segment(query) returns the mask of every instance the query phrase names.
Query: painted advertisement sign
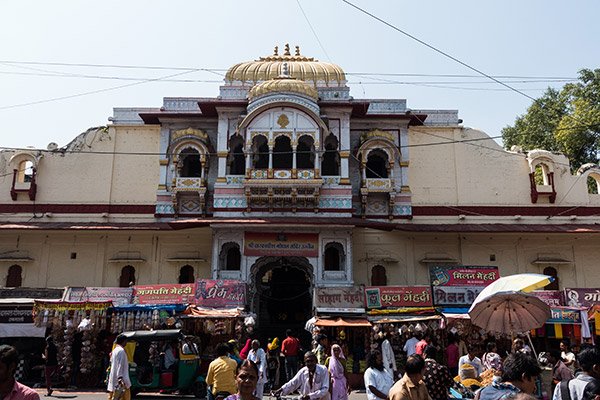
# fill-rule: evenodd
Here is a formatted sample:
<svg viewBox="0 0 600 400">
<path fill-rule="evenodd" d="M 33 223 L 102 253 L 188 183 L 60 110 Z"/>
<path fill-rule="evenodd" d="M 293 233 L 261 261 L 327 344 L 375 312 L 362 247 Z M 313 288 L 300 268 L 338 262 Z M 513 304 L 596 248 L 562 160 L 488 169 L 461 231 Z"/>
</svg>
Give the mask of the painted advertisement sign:
<svg viewBox="0 0 600 400">
<path fill-rule="evenodd" d="M 588 308 L 596 304 L 600 304 L 600 289 L 594 288 L 568 288 L 564 290 L 564 300 L 566 306 L 577 307 L 584 307 Z"/>
<path fill-rule="evenodd" d="M 413 307 L 429 307 L 433 306 L 431 288 L 426 286 L 384 286 L 380 287 L 369 287 L 365 288 L 366 308 L 390 308 Z"/>
<path fill-rule="evenodd" d="M 32 313 L 33 309 L 33 304 L 4 304 L 0 306 L 0 323 L 33 323 L 33 317 Z"/>
<path fill-rule="evenodd" d="M 536 291 L 533 291 L 531 294 L 538 298 L 551 307 L 563 306 L 562 297 L 561 292 L 557 291 L 549 290 L 540 290 Z"/>
<path fill-rule="evenodd" d="M 318 234 L 314 233 L 279 233 L 257 232 L 246 232 L 244 239 L 244 254 L 247 256 L 287 256 L 318 257 Z"/>
<path fill-rule="evenodd" d="M 195 284 L 192 283 L 188 284 L 175 284 L 141 285 L 137 285 L 133 287 L 134 304 L 188 304 L 194 302 L 195 294 Z"/>
<path fill-rule="evenodd" d="M 246 283 L 235 280 L 219 280 L 201 279 L 196 282 L 196 287 L 195 302 L 197 306 L 206 307 L 220 308 L 227 307 L 244 307 L 246 303 Z"/>
<path fill-rule="evenodd" d="M 433 289 L 434 304 L 438 306 L 466 306 L 472 304 L 477 296 L 483 289 L 483 287 L 472 287 L 442 286 L 435 286 Z"/>
<path fill-rule="evenodd" d="M 581 324 L 581 310 L 573 310 L 566 308 L 551 308 L 551 318 L 546 323 L 569 324 Z"/>
<path fill-rule="evenodd" d="M 320 287 L 315 289 L 315 306 L 319 308 L 338 309 L 345 309 L 364 308 L 364 295 L 365 297 L 364 287 L 360 286 L 355 286 L 351 287 Z"/>
<path fill-rule="evenodd" d="M 452 286 L 465 287 L 469 286 L 484 287 L 497 280 L 500 276 L 497 267 L 493 266 L 432 266 L 430 269 L 430 280 L 432 286 Z"/>
<path fill-rule="evenodd" d="M 62 300 L 71 302 L 92 301 L 112 301 L 113 305 L 118 306 L 126 305 L 132 303 L 133 293 L 133 288 L 127 287 L 128 288 L 118 287 L 68 287 L 65 292 Z"/>
</svg>

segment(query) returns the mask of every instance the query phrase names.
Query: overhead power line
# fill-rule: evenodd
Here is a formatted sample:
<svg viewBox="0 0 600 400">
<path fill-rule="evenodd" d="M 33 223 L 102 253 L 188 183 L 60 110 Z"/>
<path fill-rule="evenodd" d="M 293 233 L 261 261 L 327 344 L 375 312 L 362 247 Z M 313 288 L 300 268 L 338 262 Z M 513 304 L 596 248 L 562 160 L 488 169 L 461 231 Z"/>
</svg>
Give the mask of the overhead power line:
<svg viewBox="0 0 600 400">
<path fill-rule="evenodd" d="M 535 98 L 505 83 L 482 71 L 470 65 L 424 41 L 386 21 L 380 18 L 347 0 L 342 0 L 343 2 L 365 14 L 378 21 L 395 30 L 425 46 L 446 57 L 481 75 L 486 77 L 507 88 L 535 102 Z"/>
</svg>

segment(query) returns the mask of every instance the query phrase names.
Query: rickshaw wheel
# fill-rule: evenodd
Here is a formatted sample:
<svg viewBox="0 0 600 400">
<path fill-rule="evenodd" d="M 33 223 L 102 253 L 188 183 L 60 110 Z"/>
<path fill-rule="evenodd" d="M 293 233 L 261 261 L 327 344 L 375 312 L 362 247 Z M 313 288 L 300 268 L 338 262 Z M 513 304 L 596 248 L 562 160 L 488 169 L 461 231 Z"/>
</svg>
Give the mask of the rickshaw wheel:
<svg viewBox="0 0 600 400">
<path fill-rule="evenodd" d="M 207 394 L 207 387 L 205 383 L 196 381 L 193 385 L 192 390 L 193 393 L 196 398 L 201 399 L 202 399 L 206 398 Z"/>
</svg>

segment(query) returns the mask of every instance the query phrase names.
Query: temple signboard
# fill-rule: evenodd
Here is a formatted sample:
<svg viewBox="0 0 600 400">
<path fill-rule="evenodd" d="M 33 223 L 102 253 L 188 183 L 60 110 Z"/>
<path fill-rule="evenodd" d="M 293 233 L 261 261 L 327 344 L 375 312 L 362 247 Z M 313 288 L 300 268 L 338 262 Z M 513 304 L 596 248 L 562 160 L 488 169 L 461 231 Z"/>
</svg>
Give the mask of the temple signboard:
<svg viewBox="0 0 600 400">
<path fill-rule="evenodd" d="M 382 286 L 380 287 L 369 287 L 365 288 L 366 307 L 370 309 L 385 308 L 420 307 L 429 307 L 433 306 L 431 288 L 427 286 Z"/>
<path fill-rule="evenodd" d="M 287 256 L 314 257 L 318 256 L 318 233 L 280 233 L 258 232 L 246 232 L 244 238 L 244 255 L 249 256 Z"/>
</svg>

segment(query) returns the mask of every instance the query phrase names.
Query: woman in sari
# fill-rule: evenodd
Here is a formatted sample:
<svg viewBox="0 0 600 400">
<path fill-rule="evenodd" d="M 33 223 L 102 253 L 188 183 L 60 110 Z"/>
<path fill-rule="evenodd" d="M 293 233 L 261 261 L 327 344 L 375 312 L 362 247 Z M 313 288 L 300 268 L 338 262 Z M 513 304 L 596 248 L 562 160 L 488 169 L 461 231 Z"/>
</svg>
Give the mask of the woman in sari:
<svg viewBox="0 0 600 400">
<path fill-rule="evenodd" d="M 330 388 L 331 396 L 331 400 L 348 400 L 348 392 L 349 390 L 346 375 L 345 364 L 346 360 L 342 350 L 338 344 L 334 344 L 331 349 L 331 356 L 329 359 L 328 368 L 331 381 Z"/>
</svg>

